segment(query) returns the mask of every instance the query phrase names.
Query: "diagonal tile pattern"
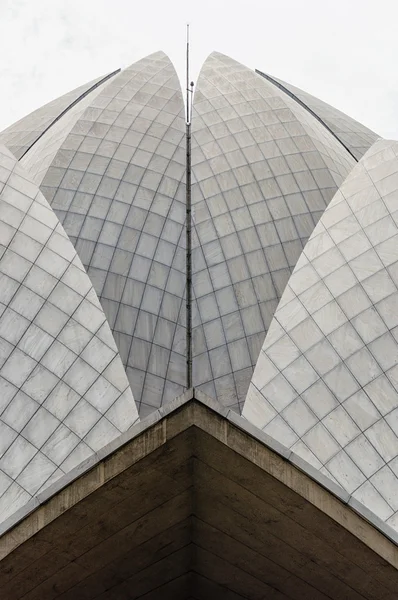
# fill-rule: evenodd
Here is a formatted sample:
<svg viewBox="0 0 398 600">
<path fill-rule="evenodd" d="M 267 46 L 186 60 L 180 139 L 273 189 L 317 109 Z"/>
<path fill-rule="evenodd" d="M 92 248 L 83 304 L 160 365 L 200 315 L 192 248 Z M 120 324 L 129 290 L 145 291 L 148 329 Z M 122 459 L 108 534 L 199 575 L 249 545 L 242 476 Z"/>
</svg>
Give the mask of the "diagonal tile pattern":
<svg viewBox="0 0 398 600">
<path fill-rule="evenodd" d="M 213 52 L 202 68 L 194 100 L 192 135 L 193 270 L 193 384 L 248 419 L 320 471 L 398 530 L 398 220 L 398 142 L 377 141 L 359 163 L 355 162 L 378 136 L 347 116 L 291 86 L 255 72 L 221 54 Z M 36 111 L 0 135 L 10 150 L 0 149 L 0 521 L 51 483 L 129 428 L 139 418 L 177 397 L 186 387 L 185 115 L 181 88 L 173 66 L 165 54 L 158 51 L 119 73 L 92 82 Z"/>
<path fill-rule="evenodd" d="M 294 99 L 302 104 L 319 118 L 324 125 L 330 129 L 330 130 L 353 155 L 358 161 L 363 156 L 372 145 L 380 136 L 362 124 L 328 104 L 306 92 L 294 86 L 279 79 L 270 76 L 257 70 L 256 72 L 282 89 Z"/>
<path fill-rule="evenodd" d="M 109 83 L 91 103 L 76 124 L 57 153 L 42 182 L 41 189 L 59 218 L 76 249 L 92 281 L 110 325 L 141 413 L 150 412 L 183 391 L 185 383 L 185 319 L 183 299 L 185 284 L 185 174 L 184 106 L 179 82 L 173 66 L 165 54 L 158 52 L 138 62 L 111 79 Z"/>
<path fill-rule="evenodd" d="M 59 118 L 64 112 L 68 112 L 75 103 L 78 103 L 88 94 L 110 78 L 114 73 L 97 78 L 92 81 L 77 88 L 43 106 L 21 119 L 4 130 L 0 134 L 0 143 L 6 146 L 13 153 L 16 158 L 20 159 L 37 141 Z"/>
<path fill-rule="evenodd" d="M 376 142 L 347 178 L 324 213 L 303 251 L 279 305 L 262 349 L 242 414 L 333 479 L 381 518 L 398 528 L 398 170 L 398 142 L 384 141 Z"/>
<path fill-rule="evenodd" d="M 193 337 L 195 385 L 226 405 L 241 409 L 260 349 L 281 295 L 305 243 L 326 206 L 356 161 L 316 119 L 284 93 L 248 68 L 219 53 L 213 53 L 205 63 L 200 75 L 194 100 L 193 125 L 193 187 L 192 191 L 195 229 L 193 256 L 194 279 L 193 284 L 196 301 Z"/>
<path fill-rule="evenodd" d="M 54 162 L 54 158 L 64 142 L 66 138 L 84 112 L 108 83 L 110 78 L 115 74 L 111 74 L 98 82 L 84 94 L 71 106 L 66 110 L 64 114 L 50 125 L 26 151 L 20 159 L 21 163 L 31 179 L 39 187 L 51 164 L 57 165 L 58 162 L 64 160 L 64 156 L 62 152 Z"/>
<path fill-rule="evenodd" d="M 0 146 L 0 521 L 4 520 L 38 492 L 125 431 L 138 419 L 137 409 L 109 327 L 91 283 L 68 237 L 45 199 L 10 152 Z"/>
</svg>

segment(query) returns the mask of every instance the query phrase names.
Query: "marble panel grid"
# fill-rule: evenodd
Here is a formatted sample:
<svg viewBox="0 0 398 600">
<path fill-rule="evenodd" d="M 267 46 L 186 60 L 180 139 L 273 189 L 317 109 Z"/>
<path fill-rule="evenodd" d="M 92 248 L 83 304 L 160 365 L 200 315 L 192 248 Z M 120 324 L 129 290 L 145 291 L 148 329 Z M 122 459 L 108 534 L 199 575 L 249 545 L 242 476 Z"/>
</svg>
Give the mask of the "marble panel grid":
<svg viewBox="0 0 398 600">
<path fill-rule="evenodd" d="M 378 136 L 346 115 L 294 87 L 254 71 L 221 54 L 213 52 L 203 66 L 194 97 L 192 135 L 193 269 L 193 385 L 242 415 L 320 471 L 398 530 L 398 142 L 379 141 L 356 163 Z M 186 387 L 185 263 L 185 119 L 183 97 L 175 69 L 164 52 L 156 52 L 117 74 L 100 78 L 44 106 L 0 134 L 0 184 L 0 522 L 86 458 L 128 429 L 134 422 L 182 393 Z"/>
<path fill-rule="evenodd" d="M 290 84 L 261 72 L 262 71 L 256 71 L 261 75 L 271 81 L 285 89 L 287 93 L 291 94 L 317 115 L 321 120 L 336 136 L 353 155 L 358 161 L 364 155 L 371 146 L 380 136 L 359 122 L 337 109 L 308 93 Z"/>
<path fill-rule="evenodd" d="M 24 154 L 57 119 L 61 114 L 77 101 L 83 97 L 103 81 L 108 79 L 110 75 L 97 78 L 54 100 L 39 108 L 8 127 L 0 133 L 0 143 L 6 146 L 13 153 L 16 158 L 21 158 Z"/>
<path fill-rule="evenodd" d="M 68 237 L 42 194 L 10 152 L 1 145 L 0 150 L 0 519 L 4 520 L 37 493 L 125 431 L 138 419 L 138 413 L 124 369 L 105 316 L 89 278 Z"/>
<path fill-rule="evenodd" d="M 185 390 L 185 306 L 183 300 L 185 288 L 185 132 L 184 105 L 179 81 L 172 64 L 164 53 L 158 52 L 139 61 L 112 78 L 81 116 L 56 155 L 42 182 L 41 189 L 59 218 L 76 249 L 92 281 L 111 328 L 141 414 L 147 414 Z"/>
<path fill-rule="evenodd" d="M 112 74 L 99 81 L 92 83 L 91 87 L 58 119 L 35 141 L 20 159 L 22 165 L 32 181 L 39 186 L 62 144 L 82 114 L 104 87 L 108 85 L 110 77 L 115 76 Z"/>
<path fill-rule="evenodd" d="M 284 288 L 307 240 L 330 200 L 356 162 L 331 133 L 300 105 L 256 73 L 222 54 L 213 53 L 204 64 L 196 88 L 193 112 L 192 174 L 193 180 L 192 196 L 194 229 L 193 246 L 193 289 L 195 299 L 193 329 L 193 374 L 195 385 L 225 405 L 241 410 L 262 343 Z"/>
<path fill-rule="evenodd" d="M 262 348 L 245 403 L 243 416 L 310 462 L 392 526 L 398 528 L 398 220 L 398 142 L 383 140 L 375 143 L 351 172 L 324 213 L 304 249 L 283 295 Z"/>
</svg>

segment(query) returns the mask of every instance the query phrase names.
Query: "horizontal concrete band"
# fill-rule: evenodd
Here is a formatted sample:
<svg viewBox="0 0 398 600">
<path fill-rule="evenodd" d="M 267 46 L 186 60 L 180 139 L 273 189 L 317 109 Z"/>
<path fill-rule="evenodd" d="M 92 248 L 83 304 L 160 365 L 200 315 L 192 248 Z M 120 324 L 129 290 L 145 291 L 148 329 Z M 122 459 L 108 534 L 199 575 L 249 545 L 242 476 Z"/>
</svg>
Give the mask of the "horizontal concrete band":
<svg viewBox="0 0 398 600">
<path fill-rule="evenodd" d="M 37 497 L 7 523 L 0 541 L 0 596 L 7 599 L 92 598 L 115 598 L 134 589 L 134 597 L 145 596 L 153 582 L 159 580 L 151 598 L 187 598 L 192 585 L 203 587 L 202 598 L 216 593 L 222 598 L 233 592 L 242 598 L 255 598 L 265 592 L 269 598 L 344 598 L 393 599 L 398 588 L 398 551 L 394 532 L 327 479 L 300 459 L 238 416 L 195 390 L 191 390 L 134 427 Z M 123 557 L 117 558 L 122 546 L 118 536 L 125 531 Z M 157 539 L 162 549 L 159 556 L 150 545 Z M 112 577 L 107 565 L 113 558 Z M 277 572 L 271 576 L 270 559 Z"/>
</svg>

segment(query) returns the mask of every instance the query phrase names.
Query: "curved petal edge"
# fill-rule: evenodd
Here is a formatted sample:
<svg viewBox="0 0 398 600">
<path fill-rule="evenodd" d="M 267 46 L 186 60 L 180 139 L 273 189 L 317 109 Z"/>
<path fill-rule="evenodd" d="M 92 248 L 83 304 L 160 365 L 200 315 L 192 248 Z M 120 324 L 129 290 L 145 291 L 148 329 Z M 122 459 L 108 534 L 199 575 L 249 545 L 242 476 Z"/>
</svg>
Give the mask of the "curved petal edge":
<svg viewBox="0 0 398 600">
<path fill-rule="evenodd" d="M 398 529 L 398 142 L 382 140 L 375 143 L 348 176 L 326 210 L 306 245 L 286 288 L 261 351 L 244 406 L 243 416 L 291 449 L 337 483 L 394 528 Z"/>
<path fill-rule="evenodd" d="M 0 513 L 3 521 L 50 484 L 128 429 L 139 417 L 123 366 L 105 316 L 91 283 L 77 254 L 56 216 L 39 190 L 29 179 L 20 164 L 6 148 L 0 147 Z"/>
</svg>

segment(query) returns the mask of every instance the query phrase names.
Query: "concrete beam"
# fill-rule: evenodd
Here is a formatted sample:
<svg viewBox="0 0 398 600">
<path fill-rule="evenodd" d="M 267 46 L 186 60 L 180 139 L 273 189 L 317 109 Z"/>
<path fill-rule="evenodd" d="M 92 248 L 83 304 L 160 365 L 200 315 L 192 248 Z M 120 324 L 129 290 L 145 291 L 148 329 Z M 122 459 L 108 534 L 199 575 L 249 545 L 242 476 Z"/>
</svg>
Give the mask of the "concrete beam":
<svg viewBox="0 0 398 600">
<path fill-rule="evenodd" d="M 398 547 L 385 533 L 352 509 L 347 498 L 331 485 L 329 489 L 292 461 L 289 453 L 263 437 L 242 419 L 229 413 L 202 395 L 191 391 L 161 412 L 140 424 L 54 487 L 0 536 L 0 596 L 2 600 L 114 600 L 124 598 L 247 598 L 304 599 L 391 600 L 398 596 Z"/>
</svg>

